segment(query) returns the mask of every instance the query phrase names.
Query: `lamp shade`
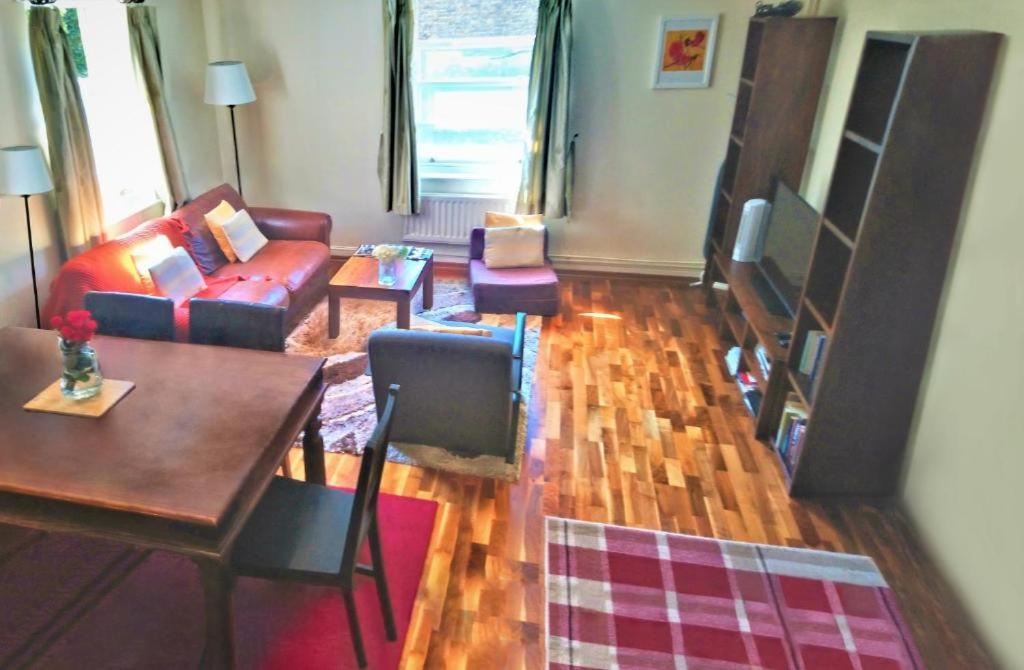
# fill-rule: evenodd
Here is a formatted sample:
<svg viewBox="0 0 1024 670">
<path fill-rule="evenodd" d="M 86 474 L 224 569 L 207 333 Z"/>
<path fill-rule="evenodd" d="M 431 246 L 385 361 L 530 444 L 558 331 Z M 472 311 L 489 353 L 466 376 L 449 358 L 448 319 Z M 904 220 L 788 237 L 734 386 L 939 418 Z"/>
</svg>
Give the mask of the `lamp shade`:
<svg viewBox="0 0 1024 670">
<path fill-rule="evenodd" d="M 221 61 L 208 64 L 204 99 L 207 104 L 228 106 L 247 104 L 256 100 L 256 96 L 247 71 L 245 64 L 239 61 Z"/>
<path fill-rule="evenodd" d="M 53 190 L 53 184 L 41 150 L 34 146 L 15 146 L 0 149 L 0 194 L 21 196 L 45 193 Z"/>
</svg>

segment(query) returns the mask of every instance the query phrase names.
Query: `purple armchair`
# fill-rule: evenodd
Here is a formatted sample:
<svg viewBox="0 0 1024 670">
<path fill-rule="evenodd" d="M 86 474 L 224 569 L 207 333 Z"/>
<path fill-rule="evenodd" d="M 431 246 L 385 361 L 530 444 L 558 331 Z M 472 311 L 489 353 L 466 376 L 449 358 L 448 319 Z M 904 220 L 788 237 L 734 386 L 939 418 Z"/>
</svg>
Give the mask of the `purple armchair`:
<svg viewBox="0 0 1024 670">
<path fill-rule="evenodd" d="M 548 316 L 558 315 L 559 310 L 559 280 L 547 255 L 547 233 L 545 229 L 545 265 L 541 267 L 499 269 L 488 269 L 483 260 L 485 228 L 476 228 L 471 234 L 469 270 L 469 281 L 473 293 L 476 312 L 509 314 L 523 312 L 530 314 Z"/>
</svg>

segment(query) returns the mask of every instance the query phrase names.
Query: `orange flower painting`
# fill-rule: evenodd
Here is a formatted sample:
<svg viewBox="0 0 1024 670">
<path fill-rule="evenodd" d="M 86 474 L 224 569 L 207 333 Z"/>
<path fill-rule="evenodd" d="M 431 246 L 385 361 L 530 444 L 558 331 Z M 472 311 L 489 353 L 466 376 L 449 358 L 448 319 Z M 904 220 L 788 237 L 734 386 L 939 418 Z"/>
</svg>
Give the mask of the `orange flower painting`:
<svg viewBox="0 0 1024 670">
<path fill-rule="evenodd" d="M 668 30 L 665 35 L 664 53 L 662 59 L 662 70 L 666 72 L 699 72 L 704 70 L 708 44 L 708 30 Z"/>
</svg>

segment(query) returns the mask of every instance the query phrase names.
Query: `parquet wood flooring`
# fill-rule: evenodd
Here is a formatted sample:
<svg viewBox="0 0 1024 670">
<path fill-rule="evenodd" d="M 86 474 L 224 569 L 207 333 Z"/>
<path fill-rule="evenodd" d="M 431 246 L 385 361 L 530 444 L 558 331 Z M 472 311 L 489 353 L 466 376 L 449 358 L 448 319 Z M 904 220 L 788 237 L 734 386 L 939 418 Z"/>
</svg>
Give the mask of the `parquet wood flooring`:
<svg viewBox="0 0 1024 670">
<path fill-rule="evenodd" d="M 544 515 L 551 515 L 729 539 L 869 554 L 875 559 L 898 594 L 926 662 L 932 668 L 996 668 L 981 645 L 951 591 L 928 559 L 899 508 L 865 501 L 791 501 L 774 455 L 752 437 L 752 422 L 721 361 L 723 352 L 700 292 L 679 281 L 620 279 L 571 275 L 563 279 L 561 316 L 545 320 L 530 415 L 529 452 L 522 479 L 515 486 L 389 463 L 384 486 L 388 492 L 437 500 L 441 506 L 406 648 L 402 668 L 539 668 L 544 666 Z M 354 482 L 358 459 L 346 456 L 329 456 L 329 481 L 344 486 Z M 296 476 L 301 476 L 300 452 L 292 455 Z"/>
</svg>

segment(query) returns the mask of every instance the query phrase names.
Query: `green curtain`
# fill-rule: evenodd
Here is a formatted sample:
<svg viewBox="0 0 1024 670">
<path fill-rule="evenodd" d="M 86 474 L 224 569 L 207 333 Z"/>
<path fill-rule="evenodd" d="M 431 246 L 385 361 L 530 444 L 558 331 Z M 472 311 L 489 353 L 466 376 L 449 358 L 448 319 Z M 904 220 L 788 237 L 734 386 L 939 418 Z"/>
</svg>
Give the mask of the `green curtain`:
<svg viewBox="0 0 1024 670">
<path fill-rule="evenodd" d="M 528 113 L 529 142 L 524 156 L 523 175 L 517 201 L 517 212 L 523 214 L 542 214 L 547 218 L 562 218 L 571 215 L 572 186 L 574 162 L 574 141 L 569 132 L 569 112 L 571 81 L 571 57 L 573 36 L 572 17 L 572 0 L 540 0 L 536 37 L 533 52 L 529 90 Z"/>
<path fill-rule="evenodd" d="M 411 67 L 414 38 L 414 24 L 412 0 L 383 0 L 383 10 L 385 59 L 384 120 L 380 142 L 378 160 L 378 174 L 380 179 L 385 209 L 403 215 L 419 214 L 420 209 L 415 124 Z"/>
<path fill-rule="evenodd" d="M 161 195 L 169 212 L 176 209 L 189 199 L 181 160 L 170 116 L 169 106 L 165 89 L 162 60 L 155 8 L 141 5 L 127 6 L 127 15 L 131 50 L 137 78 L 144 93 L 150 108 L 161 154 L 164 176 Z"/>
<path fill-rule="evenodd" d="M 103 241 L 103 209 L 88 124 L 79 86 L 70 43 L 62 24 L 59 10 L 54 7 L 32 7 L 28 13 L 30 50 L 47 133 L 49 160 L 54 179 L 62 254 L 66 259 Z"/>
</svg>

